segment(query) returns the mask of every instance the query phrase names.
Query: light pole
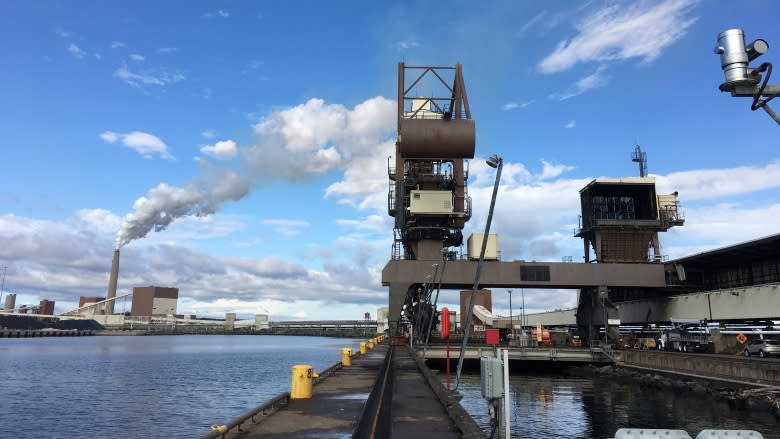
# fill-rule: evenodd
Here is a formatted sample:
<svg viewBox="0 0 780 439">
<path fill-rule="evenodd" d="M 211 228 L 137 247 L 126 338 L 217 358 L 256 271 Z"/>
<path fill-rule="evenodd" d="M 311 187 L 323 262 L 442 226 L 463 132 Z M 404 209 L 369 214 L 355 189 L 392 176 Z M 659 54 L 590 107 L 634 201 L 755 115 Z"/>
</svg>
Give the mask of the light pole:
<svg viewBox="0 0 780 439">
<path fill-rule="evenodd" d="M 509 296 L 510 316 L 510 332 L 511 338 L 510 338 L 513 343 L 514 340 L 514 327 L 513 323 L 512 302 L 512 295 L 511 297 L 512 291 L 508 289 Z"/>
<path fill-rule="evenodd" d="M 487 219 L 479 258 L 466 318 L 461 324 L 465 324 L 464 335 L 460 352 L 456 375 L 456 382 L 453 390 L 457 390 L 462 369 L 468 338 L 470 333 L 474 307 L 478 290 L 481 271 L 484 262 L 484 258 L 495 204 L 503 165 L 503 159 L 497 155 L 493 155 L 485 162 L 491 167 L 497 169 L 493 191 Z"/>
<path fill-rule="evenodd" d="M 447 247 L 441 248 L 443 259 L 443 263 L 441 273 L 439 277 L 436 293 L 433 303 L 432 314 L 427 330 L 426 335 L 425 341 L 423 349 L 423 359 L 426 353 L 430 335 L 432 328 L 433 321 L 435 317 L 438 298 L 444 274 L 446 267 L 447 260 L 446 256 L 447 252 Z M 432 264 L 435 270 L 434 275 L 434 282 L 436 281 L 435 277 L 438 272 L 438 264 Z"/>
<path fill-rule="evenodd" d="M 4 289 L 4 283 L 6 275 L 7 267 L 8 266 L 3 266 L 2 269 L 3 269 L 3 273 L 2 282 L 0 285 L 0 307 L 4 307 L 4 305 L 2 302 L 2 297 Z"/>
<path fill-rule="evenodd" d="M 523 333 L 527 322 L 526 321 L 525 311 L 524 298 L 524 289 L 521 289 L 522 309 L 522 322 L 521 327 L 522 325 Z"/>
</svg>

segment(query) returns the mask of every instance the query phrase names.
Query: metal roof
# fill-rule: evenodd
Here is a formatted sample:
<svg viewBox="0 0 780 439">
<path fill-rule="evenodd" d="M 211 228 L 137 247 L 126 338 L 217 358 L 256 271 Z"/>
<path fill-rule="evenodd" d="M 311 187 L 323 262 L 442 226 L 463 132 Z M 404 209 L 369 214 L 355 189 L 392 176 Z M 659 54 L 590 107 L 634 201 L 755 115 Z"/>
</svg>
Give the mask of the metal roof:
<svg viewBox="0 0 780 439">
<path fill-rule="evenodd" d="M 692 255 L 673 260 L 667 262 L 667 264 L 681 263 L 690 266 L 725 266 L 747 261 L 758 260 L 780 256 L 780 233 L 753 240 Z"/>
</svg>

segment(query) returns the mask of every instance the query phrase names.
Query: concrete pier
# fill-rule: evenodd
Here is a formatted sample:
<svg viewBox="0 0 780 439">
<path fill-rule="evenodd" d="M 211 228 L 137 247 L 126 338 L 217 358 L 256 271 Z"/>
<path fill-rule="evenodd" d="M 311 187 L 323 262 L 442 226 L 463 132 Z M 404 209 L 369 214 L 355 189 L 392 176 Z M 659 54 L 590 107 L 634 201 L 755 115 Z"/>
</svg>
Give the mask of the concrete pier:
<svg viewBox="0 0 780 439">
<path fill-rule="evenodd" d="M 260 409 L 256 415 L 243 415 L 240 421 L 227 424 L 230 430 L 223 434 L 215 431 L 203 437 L 244 438 L 332 437 L 361 437 L 367 431 L 366 437 L 428 438 L 484 438 L 485 435 L 452 395 L 445 390 L 438 377 L 425 366 L 423 361 L 415 358 L 408 346 L 391 346 L 388 339 L 363 355 L 352 356 L 352 366 L 336 366 L 330 376 L 314 386 L 311 400 L 289 400 L 289 393 L 281 395 L 267 408 L 274 413 L 265 414 L 266 408 Z"/>
</svg>

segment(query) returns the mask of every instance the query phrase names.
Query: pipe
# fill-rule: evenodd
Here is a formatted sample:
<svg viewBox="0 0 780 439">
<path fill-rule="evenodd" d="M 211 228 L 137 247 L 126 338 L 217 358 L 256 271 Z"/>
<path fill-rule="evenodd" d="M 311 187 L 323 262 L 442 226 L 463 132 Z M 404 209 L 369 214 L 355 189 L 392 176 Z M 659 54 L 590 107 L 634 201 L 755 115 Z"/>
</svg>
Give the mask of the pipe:
<svg viewBox="0 0 780 439">
<path fill-rule="evenodd" d="M 105 304 L 106 315 L 112 315 L 114 311 L 114 301 L 109 299 L 113 299 L 116 296 L 119 266 L 119 259 L 120 253 L 119 249 L 116 249 L 113 256 L 111 269 L 108 288 L 107 295 L 106 299 L 109 301 Z"/>
</svg>

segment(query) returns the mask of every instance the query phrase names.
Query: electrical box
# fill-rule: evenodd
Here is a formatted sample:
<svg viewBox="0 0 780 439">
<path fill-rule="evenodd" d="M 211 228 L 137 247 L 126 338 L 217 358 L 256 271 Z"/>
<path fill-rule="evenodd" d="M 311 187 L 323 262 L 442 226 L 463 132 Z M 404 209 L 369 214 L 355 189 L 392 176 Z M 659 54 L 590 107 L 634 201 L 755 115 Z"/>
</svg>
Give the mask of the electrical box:
<svg viewBox="0 0 780 439">
<path fill-rule="evenodd" d="M 504 396 L 503 392 L 504 388 L 503 377 L 503 366 L 502 361 L 497 358 L 482 356 L 480 360 L 481 392 L 484 399 L 491 400 L 500 399 Z"/>
<path fill-rule="evenodd" d="M 472 233 L 467 240 L 467 248 L 468 258 L 471 260 L 477 260 L 479 259 L 483 241 L 484 233 Z M 498 238 L 496 234 L 490 232 L 487 242 L 487 244 L 484 256 L 484 260 L 499 260 Z"/>
<path fill-rule="evenodd" d="M 425 214 L 433 215 L 442 214 L 452 214 L 454 210 L 453 199 L 453 193 L 449 191 L 419 190 L 412 190 L 410 193 L 410 201 L 409 212 L 416 215 Z"/>
<path fill-rule="evenodd" d="M 488 345 L 498 345 L 500 340 L 500 336 L 499 331 L 500 330 L 493 328 L 489 329 L 485 329 L 486 343 Z"/>
</svg>

